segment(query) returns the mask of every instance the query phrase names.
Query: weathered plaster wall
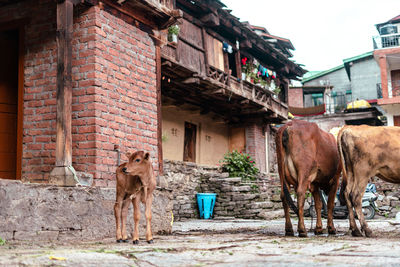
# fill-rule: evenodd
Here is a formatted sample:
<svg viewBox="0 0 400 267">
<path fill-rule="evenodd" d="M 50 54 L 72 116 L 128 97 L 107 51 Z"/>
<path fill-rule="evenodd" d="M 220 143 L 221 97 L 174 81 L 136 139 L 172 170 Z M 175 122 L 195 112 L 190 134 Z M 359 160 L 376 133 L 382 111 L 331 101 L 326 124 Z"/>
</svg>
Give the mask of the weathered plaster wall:
<svg viewBox="0 0 400 267">
<path fill-rule="evenodd" d="M 219 162 L 223 157 L 223 156 L 229 149 L 229 127 L 223 124 L 218 124 L 209 116 L 191 113 L 174 106 L 175 107 L 163 107 L 162 112 L 162 116 L 163 120 L 162 124 L 163 140 L 163 159 L 183 161 L 184 138 L 185 130 L 185 121 L 195 124 L 197 127 L 196 142 L 196 163 L 200 164 L 213 165 L 219 164 Z"/>
</svg>

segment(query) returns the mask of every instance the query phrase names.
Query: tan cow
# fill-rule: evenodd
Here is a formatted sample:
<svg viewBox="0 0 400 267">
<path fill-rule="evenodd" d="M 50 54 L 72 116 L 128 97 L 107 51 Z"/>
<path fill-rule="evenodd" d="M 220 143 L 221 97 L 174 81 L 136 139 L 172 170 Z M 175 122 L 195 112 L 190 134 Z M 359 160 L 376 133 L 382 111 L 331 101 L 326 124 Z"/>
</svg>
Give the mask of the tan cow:
<svg viewBox="0 0 400 267">
<path fill-rule="evenodd" d="M 139 243 L 139 238 L 140 201 L 145 204 L 146 230 L 146 239 L 148 243 L 152 243 L 153 241 L 151 226 L 152 213 L 151 212 L 151 207 L 153 199 L 153 192 L 156 187 L 156 181 L 151 161 L 148 153 L 142 151 L 138 151 L 131 154 L 127 154 L 129 161 L 120 165 L 116 171 L 116 177 L 117 181 L 116 188 L 116 202 L 114 206 L 114 211 L 116 223 L 116 234 L 117 242 L 127 242 L 126 224 L 128 209 L 131 200 L 133 204 L 134 216 L 134 231 L 132 236 L 134 245 Z"/>
<path fill-rule="evenodd" d="M 374 176 L 377 176 L 385 181 L 393 183 L 400 183 L 400 127 L 378 127 L 364 125 L 360 126 L 346 126 L 339 132 L 338 139 L 338 146 L 343 166 L 343 179 L 341 191 L 344 193 L 344 197 L 349 211 L 349 217 L 350 229 L 353 236 L 363 236 L 356 224 L 353 209 L 354 208 L 360 223 L 362 229 L 367 237 L 372 236 L 372 232 L 369 228 L 362 212 L 362 198 L 369 179 Z"/>
<path fill-rule="evenodd" d="M 336 230 L 333 223 L 333 212 L 335 195 L 338 187 L 341 170 L 340 160 L 335 139 L 333 135 L 322 130 L 314 123 L 298 120 L 294 120 L 281 127 L 278 132 L 276 138 L 276 148 L 277 152 L 278 168 L 281 184 L 281 197 L 285 214 L 285 235 L 294 235 L 289 213 L 289 203 L 297 213 L 299 219 L 298 226 L 299 237 L 303 237 L 308 236 L 304 224 L 303 212 L 306 190 L 310 190 L 314 198 L 317 217 L 317 222 L 315 230 L 315 234 L 322 234 L 323 230 L 322 227 L 321 212 L 322 204 L 319 193 L 320 188 L 328 194 L 328 230 L 329 234 L 335 234 Z M 293 185 L 297 194 L 298 210 L 294 205 L 292 201 L 288 190 L 289 185 Z"/>
</svg>

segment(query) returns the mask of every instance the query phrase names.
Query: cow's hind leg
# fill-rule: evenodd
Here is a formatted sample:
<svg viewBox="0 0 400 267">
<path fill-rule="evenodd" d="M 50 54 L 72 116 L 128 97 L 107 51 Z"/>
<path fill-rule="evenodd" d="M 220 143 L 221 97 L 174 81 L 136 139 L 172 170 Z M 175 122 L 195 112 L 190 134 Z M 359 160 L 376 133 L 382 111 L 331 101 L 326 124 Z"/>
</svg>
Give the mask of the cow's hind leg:
<svg viewBox="0 0 400 267">
<path fill-rule="evenodd" d="M 306 189 L 304 185 L 300 184 L 297 189 L 297 193 L 298 213 L 298 220 L 299 218 L 298 225 L 298 231 L 299 237 L 307 237 L 307 233 L 304 222 L 304 207 L 305 195 Z"/>
<path fill-rule="evenodd" d="M 362 236 L 362 234 L 358 228 L 356 223 L 355 218 L 351 196 L 351 184 L 348 183 L 344 192 L 345 202 L 346 200 L 346 205 L 348 209 L 349 222 L 350 226 L 350 230 L 353 236 L 360 237 Z"/>
<path fill-rule="evenodd" d="M 134 231 L 132 236 L 134 245 L 139 243 L 139 229 L 140 211 L 140 194 L 138 194 L 132 201 L 133 205 L 133 209 L 134 225 Z"/>
<path fill-rule="evenodd" d="M 334 235 L 336 234 L 336 230 L 334 226 L 333 219 L 333 211 L 335 204 L 335 199 L 338 186 L 338 184 L 340 172 L 339 173 L 335 175 L 334 182 L 335 183 L 331 186 L 328 197 L 327 209 L 328 213 L 327 223 L 328 233 Z"/>
<path fill-rule="evenodd" d="M 366 183 L 362 182 L 353 190 L 353 194 L 351 195 L 352 199 L 352 202 L 359 221 L 360 222 L 361 230 L 365 232 L 366 237 L 371 237 L 373 236 L 372 232 L 368 226 L 368 225 L 364 217 L 364 215 L 362 211 L 362 197 L 364 193 L 366 187 Z M 360 190 L 362 189 L 363 191 Z"/>
<path fill-rule="evenodd" d="M 146 205 L 145 209 L 146 225 L 146 239 L 148 243 L 153 243 L 153 239 L 151 226 L 152 214 L 151 207 L 152 209 L 153 194 L 151 193 L 149 194 L 147 194 L 147 198 L 145 201 L 145 205 Z"/>
<path fill-rule="evenodd" d="M 285 236 L 294 236 L 293 226 L 292 225 L 289 212 L 289 206 L 284 194 L 283 187 L 282 185 L 281 188 L 281 199 L 283 206 L 285 217 Z"/>
<path fill-rule="evenodd" d="M 318 235 L 323 234 L 322 220 L 321 215 L 322 204 L 319 192 L 319 188 L 315 186 L 311 186 L 311 189 L 314 200 L 315 205 L 315 209 L 317 217 L 316 227 L 314 231 L 315 234 Z"/>
</svg>

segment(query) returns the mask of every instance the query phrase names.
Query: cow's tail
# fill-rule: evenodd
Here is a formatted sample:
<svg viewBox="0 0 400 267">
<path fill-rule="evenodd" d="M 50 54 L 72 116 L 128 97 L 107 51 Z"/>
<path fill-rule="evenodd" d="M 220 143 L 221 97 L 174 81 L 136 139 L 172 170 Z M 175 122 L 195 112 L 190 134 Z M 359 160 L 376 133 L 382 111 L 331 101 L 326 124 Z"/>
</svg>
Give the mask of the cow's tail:
<svg viewBox="0 0 400 267">
<path fill-rule="evenodd" d="M 344 193 L 346 189 L 347 183 L 347 178 L 346 161 L 343 150 L 344 149 L 342 141 L 342 139 L 344 132 L 344 128 L 343 128 L 339 131 L 337 139 L 338 150 L 340 155 L 340 162 L 342 169 L 342 180 L 339 197 L 340 204 L 343 206 L 346 204 L 345 200 Z"/>
<path fill-rule="evenodd" d="M 276 144 L 278 167 L 278 171 L 281 178 L 282 187 L 283 189 L 284 197 L 290 207 L 297 215 L 299 214 L 297 206 L 295 205 L 293 200 L 290 194 L 288 184 L 286 180 L 285 170 L 286 164 L 285 156 L 287 152 L 287 148 L 288 136 L 287 127 L 286 125 L 279 129 L 279 130 L 276 137 Z"/>
</svg>

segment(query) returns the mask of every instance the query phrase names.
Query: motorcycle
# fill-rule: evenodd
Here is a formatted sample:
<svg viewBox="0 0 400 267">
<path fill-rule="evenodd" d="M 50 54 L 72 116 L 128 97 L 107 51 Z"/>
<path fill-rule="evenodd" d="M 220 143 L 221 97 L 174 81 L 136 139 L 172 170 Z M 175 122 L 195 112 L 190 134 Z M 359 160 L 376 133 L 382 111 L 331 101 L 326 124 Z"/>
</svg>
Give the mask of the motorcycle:
<svg viewBox="0 0 400 267">
<path fill-rule="evenodd" d="M 379 196 L 376 192 L 376 187 L 373 183 L 369 183 L 366 188 L 365 192 L 362 198 L 362 211 L 364 215 L 365 219 L 373 219 L 375 215 L 375 211 L 377 211 L 378 207 L 375 200 L 381 200 L 384 196 Z M 346 205 L 341 205 L 339 199 L 340 190 L 338 190 L 335 200 L 335 205 L 333 211 L 333 218 L 338 219 L 344 219 L 348 218 L 348 210 Z M 320 189 L 320 196 L 322 203 L 322 208 L 321 213 L 322 217 L 327 218 L 327 206 L 328 196 Z M 309 211 L 311 217 L 316 218 L 316 214 L 314 201 L 312 198 L 312 202 L 310 206 Z"/>
</svg>

